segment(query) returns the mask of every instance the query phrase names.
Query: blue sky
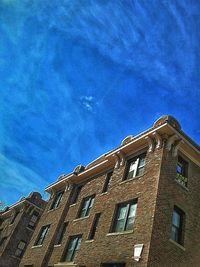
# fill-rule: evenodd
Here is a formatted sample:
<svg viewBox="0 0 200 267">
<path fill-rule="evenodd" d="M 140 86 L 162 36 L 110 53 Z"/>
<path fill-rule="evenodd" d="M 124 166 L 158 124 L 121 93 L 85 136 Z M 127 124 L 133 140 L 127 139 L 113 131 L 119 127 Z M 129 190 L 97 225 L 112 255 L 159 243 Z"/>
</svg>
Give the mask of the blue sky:
<svg viewBox="0 0 200 267">
<path fill-rule="evenodd" d="M 134 135 L 151 126 L 158 117 L 164 114 L 170 114 L 176 117 L 184 130 L 195 142 L 200 143 L 200 75 L 199 71 L 200 53 L 200 2 L 195 0 L 160 1 L 124 0 L 53 0 L 0 0 L 0 199 L 8 205 L 34 190 L 43 192 L 44 187 L 51 183 L 61 174 L 70 172 L 78 164 L 86 164 L 103 153 L 119 145 L 122 139 L 130 134 Z"/>
</svg>

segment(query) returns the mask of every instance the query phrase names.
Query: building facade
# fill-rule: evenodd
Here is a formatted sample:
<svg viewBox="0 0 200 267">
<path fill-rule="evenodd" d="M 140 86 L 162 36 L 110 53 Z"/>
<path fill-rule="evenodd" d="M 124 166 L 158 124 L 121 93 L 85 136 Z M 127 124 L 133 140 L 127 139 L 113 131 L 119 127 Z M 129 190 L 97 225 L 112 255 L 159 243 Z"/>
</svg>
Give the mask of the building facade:
<svg viewBox="0 0 200 267">
<path fill-rule="evenodd" d="M 59 177 L 57 181 L 45 189 L 51 196 L 20 263 L 19 267 L 70 267 L 74 266 L 83 267 L 134 267 L 179 266 L 183 267 L 192 266 L 200 266 L 200 185 L 200 148 L 182 130 L 177 120 L 170 116 L 163 116 L 156 121 L 152 127 L 134 137 L 130 135 L 124 139 L 119 147 L 103 155 L 85 167 L 81 165 L 77 166 L 72 173 Z"/>
<path fill-rule="evenodd" d="M 18 202 L 11 206 L 6 208 L 5 210 L 0 213 L 0 267 L 17 267 L 19 264 L 21 259 L 32 236 L 33 232 L 40 217 L 45 207 L 46 203 L 42 198 L 40 194 L 36 192 L 32 192 L 28 197 L 22 199 Z"/>
</svg>

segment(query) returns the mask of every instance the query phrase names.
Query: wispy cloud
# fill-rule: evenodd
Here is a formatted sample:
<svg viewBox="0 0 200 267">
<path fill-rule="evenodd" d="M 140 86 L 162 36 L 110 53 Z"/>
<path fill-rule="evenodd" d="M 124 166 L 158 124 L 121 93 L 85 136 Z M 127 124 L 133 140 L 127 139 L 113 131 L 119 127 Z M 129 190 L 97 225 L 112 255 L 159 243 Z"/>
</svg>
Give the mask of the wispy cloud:
<svg viewBox="0 0 200 267">
<path fill-rule="evenodd" d="M 20 194 L 20 196 L 28 195 L 27 194 L 27 192 L 38 191 L 42 191 L 41 189 L 46 185 L 45 180 L 36 173 L 29 168 L 15 161 L 11 160 L 7 158 L 2 154 L 0 154 L 0 200 L 1 200 L 7 204 L 9 204 L 13 202 L 18 200 Z"/>
<path fill-rule="evenodd" d="M 95 105 L 94 97 L 92 96 L 81 96 L 80 99 L 81 104 L 86 110 L 91 112 L 94 111 Z"/>
</svg>

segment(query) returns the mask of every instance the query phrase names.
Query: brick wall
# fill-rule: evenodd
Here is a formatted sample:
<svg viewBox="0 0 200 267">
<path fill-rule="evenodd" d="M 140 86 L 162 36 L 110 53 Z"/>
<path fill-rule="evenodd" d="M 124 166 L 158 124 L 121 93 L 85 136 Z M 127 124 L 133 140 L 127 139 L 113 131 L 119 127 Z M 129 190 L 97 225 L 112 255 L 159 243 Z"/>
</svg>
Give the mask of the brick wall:
<svg viewBox="0 0 200 267">
<path fill-rule="evenodd" d="M 200 182 L 199 180 L 200 168 L 184 156 L 188 163 L 188 185 L 187 189 L 175 181 L 177 157 L 173 157 L 171 153 L 165 152 L 162 163 L 162 164 L 156 207 L 155 218 L 153 229 L 153 233 L 151 242 L 150 255 L 148 265 L 153 267 L 160 266 L 166 267 L 171 266 L 176 267 L 177 266 L 183 267 L 194 266 L 198 267 L 200 263 L 200 247 L 199 243 L 200 237 L 200 193 Z M 181 246 L 170 240 L 172 214 L 174 206 L 175 205 L 182 209 L 185 213 L 184 246 Z"/>
<path fill-rule="evenodd" d="M 154 211 L 156 200 L 156 196 L 162 153 L 162 148 L 152 153 L 148 153 L 146 158 L 145 171 L 143 176 L 128 180 L 123 181 L 125 166 L 119 168 L 114 170 L 108 192 L 102 194 L 102 190 L 105 179 L 105 173 L 101 175 L 88 180 L 82 189 L 76 204 L 66 207 L 70 192 L 66 191 L 58 209 L 49 211 L 49 202 L 38 225 L 20 265 L 21 267 L 27 264 L 34 264 L 34 266 L 52 266 L 60 261 L 65 250 L 69 236 L 83 234 L 80 248 L 74 260 L 79 265 L 86 265 L 87 267 L 100 266 L 100 262 L 126 262 L 126 267 L 135 266 L 146 266 L 147 262 L 154 215 Z M 138 203 L 136 215 L 133 231 L 119 234 L 115 233 L 109 233 L 115 209 L 117 204 L 136 198 L 138 199 Z M 66 221 L 69 222 L 66 233 L 60 246 L 55 246 L 50 257 L 46 257 L 46 262 L 44 259 L 49 250 L 49 245 L 54 241 L 57 227 L 64 210 L 67 211 L 65 218 L 62 218 L 62 222 Z M 95 194 L 95 201 L 88 217 L 77 219 L 77 214 L 83 198 Z M 41 227 L 47 224 L 51 224 L 49 232 L 42 247 L 32 247 Z M 132 258 L 133 254 L 133 245 L 140 243 L 144 243 L 144 249 L 142 258 L 139 263 L 134 262 Z M 93 241 L 88 241 L 88 236 L 96 213 L 101 213 L 101 215 L 95 237 Z"/>
</svg>

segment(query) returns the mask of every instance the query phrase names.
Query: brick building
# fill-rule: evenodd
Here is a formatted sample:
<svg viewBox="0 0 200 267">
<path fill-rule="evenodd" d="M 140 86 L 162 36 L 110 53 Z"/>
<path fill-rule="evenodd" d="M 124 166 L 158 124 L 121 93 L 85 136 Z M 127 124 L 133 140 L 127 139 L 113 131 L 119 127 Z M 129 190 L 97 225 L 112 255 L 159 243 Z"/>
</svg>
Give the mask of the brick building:
<svg viewBox="0 0 200 267">
<path fill-rule="evenodd" d="M 22 199 L 18 202 L 11 206 L 6 208 L 5 210 L 0 213 L 0 267 L 16 267 L 18 266 L 23 255 L 30 240 L 36 225 L 45 207 L 46 203 L 41 197 L 40 193 L 34 192 L 27 197 Z"/>
<path fill-rule="evenodd" d="M 43 213 L 21 262 L 19 267 L 70 267 L 74 266 L 85 267 L 110 267 L 179 266 L 183 267 L 192 266 L 200 266 L 200 148 L 182 131 L 178 122 L 172 116 L 163 116 L 156 121 L 152 127 L 136 136 L 129 136 L 124 139 L 119 147 L 103 155 L 85 167 L 81 165 L 77 166 L 72 173 L 62 176 L 45 190 L 52 195 Z"/>
</svg>

